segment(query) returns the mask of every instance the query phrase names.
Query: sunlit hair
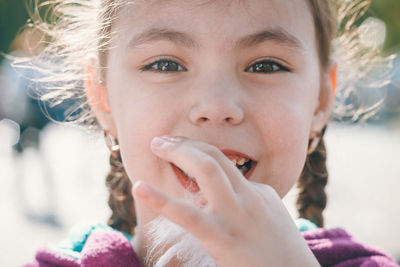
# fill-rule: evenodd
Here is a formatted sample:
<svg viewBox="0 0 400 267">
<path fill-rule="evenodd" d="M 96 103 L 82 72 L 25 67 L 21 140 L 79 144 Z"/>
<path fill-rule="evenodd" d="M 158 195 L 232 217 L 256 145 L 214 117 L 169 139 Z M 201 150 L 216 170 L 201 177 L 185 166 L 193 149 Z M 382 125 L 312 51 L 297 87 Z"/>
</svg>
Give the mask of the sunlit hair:
<svg viewBox="0 0 400 267">
<path fill-rule="evenodd" d="M 386 94 L 384 87 L 392 82 L 393 70 L 393 61 L 396 55 L 383 56 L 381 46 L 363 42 L 367 39 L 374 39 L 374 33 L 376 25 L 370 24 L 360 25 L 360 19 L 364 17 L 370 5 L 370 1 L 358 0 L 341 0 L 336 2 L 337 16 L 337 33 L 332 43 L 334 48 L 331 57 L 338 63 L 338 87 L 334 109 L 332 114 L 334 119 L 353 122 L 366 121 L 377 113 L 385 100 Z"/>
<path fill-rule="evenodd" d="M 16 67 L 32 69 L 41 74 L 36 79 L 34 91 L 41 100 L 47 103 L 46 107 L 55 107 L 67 100 L 73 100 L 70 108 L 66 112 L 65 123 L 73 123 L 83 125 L 89 129 L 98 129 L 99 126 L 86 98 L 85 83 L 87 76 L 85 70 L 88 65 L 94 66 L 99 72 L 98 79 L 106 80 L 107 53 L 110 48 L 110 41 L 113 34 L 113 21 L 117 18 L 120 8 L 128 4 L 155 0 L 55 0 L 42 2 L 31 0 L 31 6 L 35 7 L 31 12 L 32 19 L 27 26 L 37 29 L 44 33 L 45 50 L 36 57 L 14 59 Z M 306 0 L 314 19 L 321 70 L 326 70 L 333 61 L 338 63 L 338 79 L 335 105 L 332 115 L 333 119 L 354 121 L 365 120 L 375 114 L 384 99 L 383 86 L 389 83 L 391 78 L 391 64 L 393 57 L 381 57 L 381 47 L 364 45 L 362 41 L 362 35 L 367 29 L 358 27 L 370 4 L 370 0 Z M 308 156 L 304 169 L 299 181 L 300 195 L 298 202 L 298 209 L 301 216 L 312 220 L 321 226 L 323 225 L 322 212 L 326 204 L 326 196 L 324 190 L 327 180 L 326 163 L 326 154 L 321 132 L 321 141 L 316 150 Z M 111 155 L 110 161 L 112 168 L 107 178 L 107 185 L 110 191 L 109 205 L 114 212 L 108 223 L 116 228 L 132 234 L 135 218 L 132 197 L 130 193 L 131 184 L 124 170 L 120 155 Z M 373 90 L 379 96 L 372 100 L 363 98 L 362 90 Z"/>
</svg>

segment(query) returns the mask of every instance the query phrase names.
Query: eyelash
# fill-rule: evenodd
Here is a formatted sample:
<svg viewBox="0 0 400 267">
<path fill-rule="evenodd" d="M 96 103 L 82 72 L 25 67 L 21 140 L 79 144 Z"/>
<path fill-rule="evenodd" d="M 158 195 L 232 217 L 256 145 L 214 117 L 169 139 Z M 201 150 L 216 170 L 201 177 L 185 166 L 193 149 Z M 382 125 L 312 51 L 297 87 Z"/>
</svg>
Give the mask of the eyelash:
<svg viewBox="0 0 400 267">
<path fill-rule="evenodd" d="M 275 61 L 274 60 L 266 59 L 267 60 L 262 60 L 254 63 L 244 70 L 247 72 L 255 73 L 260 74 L 269 74 L 282 71 L 288 72 L 292 72 L 291 71 L 290 69 Z M 264 68 L 259 71 L 255 71 L 255 66 L 258 65 L 256 68 Z M 266 70 L 266 66 L 269 66 L 269 70 Z M 263 67 L 261 66 L 263 63 Z"/>
<path fill-rule="evenodd" d="M 180 64 L 173 60 L 168 58 L 160 58 L 153 62 L 139 69 L 142 71 L 152 71 L 161 73 L 165 73 L 184 72 L 188 70 Z M 262 74 L 269 74 L 282 71 L 289 72 L 291 70 L 281 64 L 269 59 L 267 60 L 262 60 L 254 63 L 245 69 L 246 73 L 247 72 Z M 173 66 L 174 70 L 167 70 L 166 68 Z M 265 66 L 269 66 L 267 70 Z M 160 65 L 162 64 L 168 64 L 166 65 Z"/>
<path fill-rule="evenodd" d="M 174 60 L 167 58 L 160 58 L 155 61 L 145 66 L 140 69 L 142 71 L 152 71 L 162 73 L 169 73 L 186 71 L 188 70 Z M 176 70 L 165 70 L 159 69 L 162 63 L 163 64 L 170 64 L 172 63 L 174 67 L 179 68 Z M 167 69 L 168 65 L 167 65 L 162 66 Z"/>
</svg>

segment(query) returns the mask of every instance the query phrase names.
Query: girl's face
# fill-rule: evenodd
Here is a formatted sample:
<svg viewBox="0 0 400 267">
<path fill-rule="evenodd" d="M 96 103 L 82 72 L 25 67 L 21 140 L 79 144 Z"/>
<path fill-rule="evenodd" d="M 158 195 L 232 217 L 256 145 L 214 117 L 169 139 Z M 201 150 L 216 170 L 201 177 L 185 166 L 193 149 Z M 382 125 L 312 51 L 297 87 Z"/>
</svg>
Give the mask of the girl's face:
<svg viewBox="0 0 400 267">
<path fill-rule="evenodd" d="M 256 160 L 257 164 L 248 180 L 271 185 L 282 198 L 290 189 L 298 178 L 304 165 L 310 136 L 322 128 L 328 117 L 331 99 L 324 73 L 320 73 L 320 68 L 312 15 L 305 0 L 187 1 L 141 1 L 123 8 L 113 26 L 114 35 L 110 47 L 106 77 L 107 99 L 110 109 L 96 110 L 98 117 L 106 117 L 110 120 L 103 120 L 103 127 L 108 128 L 118 137 L 125 169 L 132 181 L 141 180 L 175 197 L 182 198 L 184 191 L 169 163 L 156 157 L 150 150 L 150 144 L 153 137 L 162 135 L 181 136 L 211 144 L 222 150 L 227 149 L 242 153 Z"/>
</svg>

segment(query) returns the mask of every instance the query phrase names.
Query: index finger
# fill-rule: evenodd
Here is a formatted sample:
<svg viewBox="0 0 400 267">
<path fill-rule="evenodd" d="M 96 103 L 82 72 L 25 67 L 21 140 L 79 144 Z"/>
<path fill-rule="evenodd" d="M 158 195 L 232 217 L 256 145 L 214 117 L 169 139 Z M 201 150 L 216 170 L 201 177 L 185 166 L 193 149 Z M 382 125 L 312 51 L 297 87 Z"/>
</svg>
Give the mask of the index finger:
<svg viewBox="0 0 400 267">
<path fill-rule="evenodd" d="M 157 137 L 153 139 L 152 146 L 152 150 L 160 157 L 176 165 L 186 173 L 195 178 L 200 187 L 201 190 L 206 198 L 213 207 L 224 205 L 225 209 L 227 203 L 237 203 L 236 196 L 229 179 L 223 169 L 215 158 L 197 148 L 190 140 L 179 139 L 173 142 L 172 139 Z"/>
</svg>

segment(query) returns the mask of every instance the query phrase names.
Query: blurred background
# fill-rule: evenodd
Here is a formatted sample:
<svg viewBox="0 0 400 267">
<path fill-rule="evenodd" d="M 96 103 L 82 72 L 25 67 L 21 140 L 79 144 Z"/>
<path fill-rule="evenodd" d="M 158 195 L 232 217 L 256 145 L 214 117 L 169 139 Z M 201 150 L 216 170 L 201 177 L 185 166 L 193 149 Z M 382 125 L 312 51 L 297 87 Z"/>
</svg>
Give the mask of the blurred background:
<svg viewBox="0 0 400 267">
<path fill-rule="evenodd" d="M 2 249 L 1 266 L 19 266 L 32 260 L 36 249 L 41 245 L 56 243 L 66 236 L 69 228 L 78 222 L 106 222 L 109 215 L 107 204 L 107 193 L 104 183 L 108 167 L 108 151 L 100 134 L 88 134 L 77 128 L 62 126 L 49 121 L 41 111 L 47 105 L 29 97 L 32 84 L 29 77 L 35 77 L 35 73 L 14 70 L 3 54 L 0 59 L 0 245 Z M 326 135 L 330 176 L 327 188 L 328 204 L 325 214 L 327 227 L 344 227 L 359 240 L 388 252 L 400 262 L 400 93 L 400 61 L 397 57 L 393 62 L 391 82 L 379 89 L 381 95 L 386 96 L 375 115 L 363 123 L 351 123 L 336 119 L 331 123 Z M 30 3 L 22 0 L 0 0 L 0 51 L 11 55 L 28 56 L 40 52 L 43 45 L 37 42 L 43 37 L 40 32 L 22 29 L 29 18 L 26 7 Z M 385 54 L 397 54 L 400 50 L 400 0 L 373 0 L 371 9 L 365 17 L 370 17 L 374 23 L 376 36 L 366 35 L 365 43 L 372 41 L 382 46 Z M 284 200 L 291 213 L 296 216 L 295 205 L 296 191 L 292 190 Z M 64 117 L 65 105 L 51 111 L 51 116 L 61 121 Z M 367 90 L 361 94 L 371 93 Z"/>
</svg>

